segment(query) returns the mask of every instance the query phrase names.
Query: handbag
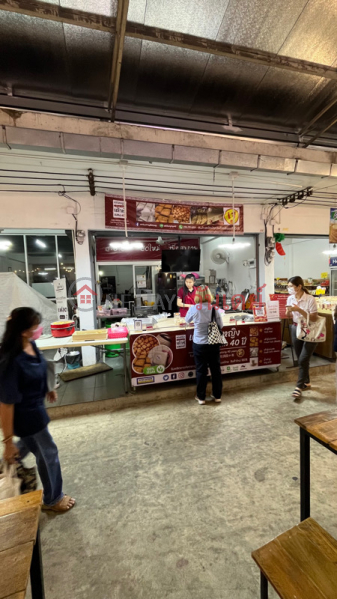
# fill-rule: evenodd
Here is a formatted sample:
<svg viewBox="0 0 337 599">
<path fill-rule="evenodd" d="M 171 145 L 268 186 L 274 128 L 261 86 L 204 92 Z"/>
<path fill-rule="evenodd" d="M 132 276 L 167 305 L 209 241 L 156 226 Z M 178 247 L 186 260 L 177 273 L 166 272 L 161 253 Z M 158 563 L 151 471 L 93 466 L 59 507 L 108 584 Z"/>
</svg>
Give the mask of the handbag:
<svg viewBox="0 0 337 599">
<path fill-rule="evenodd" d="M 15 464 L 9 465 L 6 462 L 4 466 L 3 472 L 0 476 L 0 500 L 9 499 L 16 496 L 20 495 L 21 482 L 17 475 L 16 468 Z"/>
<path fill-rule="evenodd" d="M 320 317 L 314 322 L 310 322 L 310 316 L 308 312 L 307 318 L 301 318 L 297 324 L 296 335 L 299 340 L 307 342 L 314 343 L 322 342 L 326 341 L 326 317 Z"/>
<path fill-rule="evenodd" d="M 213 307 L 212 310 L 211 320 L 208 326 L 208 345 L 229 345 L 222 331 L 217 323 L 215 319 L 215 307 Z"/>
<path fill-rule="evenodd" d="M 20 482 L 20 494 L 25 494 L 29 492 L 35 491 L 37 488 L 37 471 L 35 466 L 29 468 L 25 467 L 20 459 L 17 459 L 15 463 L 11 466 L 16 469 L 16 475 Z M 4 459 L 0 463 L 0 480 L 2 475 L 4 475 L 6 465 Z"/>
</svg>

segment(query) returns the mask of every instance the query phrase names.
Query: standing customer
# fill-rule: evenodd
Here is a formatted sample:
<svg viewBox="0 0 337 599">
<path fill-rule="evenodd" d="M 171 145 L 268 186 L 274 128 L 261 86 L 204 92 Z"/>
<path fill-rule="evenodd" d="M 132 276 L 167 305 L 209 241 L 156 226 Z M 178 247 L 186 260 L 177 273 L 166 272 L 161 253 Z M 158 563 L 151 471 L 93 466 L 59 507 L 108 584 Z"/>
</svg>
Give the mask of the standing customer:
<svg viewBox="0 0 337 599">
<path fill-rule="evenodd" d="M 185 318 L 187 323 L 194 322 L 193 346 L 193 353 L 196 366 L 197 390 L 197 394 L 195 398 L 201 405 L 205 404 L 206 397 L 207 377 L 208 367 L 210 368 L 212 381 L 212 393 L 211 398 L 217 403 L 221 403 L 222 387 L 222 379 L 220 361 L 220 345 L 208 345 L 208 326 L 212 318 L 212 308 L 211 303 L 213 298 L 208 287 L 204 285 L 197 288 L 195 296 L 195 305 L 190 308 Z M 223 329 L 222 317 L 215 307 L 215 316 L 218 326 Z"/>
<path fill-rule="evenodd" d="M 318 318 L 316 302 L 314 298 L 305 287 L 303 280 L 300 276 L 293 276 L 288 281 L 288 291 L 290 295 L 287 301 L 287 316 L 293 318 L 293 323 L 291 327 L 291 332 L 292 342 L 298 359 L 299 371 L 297 385 L 292 395 L 295 399 L 301 396 L 303 390 L 311 388 L 309 372 L 310 359 L 317 345 L 316 343 L 308 342 L 297 339 L 297 324 L 302 316 L 306 320 L 309 313 L 310 322 L 315 322 Z"/>
<path fill-rule="evenodd" d="M 13 310 L 7 322 L 0 349 L 0 414 L 4 439 L 4 459 L 10 463 L 14 462 L 16 457 L 24 458 L 31 451 L 36 457 L 38 471 L 42 482 L 44 492 L 42 508 L 57 512 L 66 512 L 74 506 L 75 500 L 63 494 L 61 469 L 59 461 L 57 448 L 48 430 L 47 426 L 50 420 L 44 405 L 44 399 L 47 394 L 50 401 L 55 401 L 57 397 L 55 390 L 48 393 L 47 382 L 47 364 L 35 343 L 42 333 L 41 320 L 40 314 L 27 306 Z M 20 437 L 18 444 L 14 444 L 13 435 Z"/>
<path fill-rule="evenodd" d="M 181 317 L 185 317 L 191 305 L 193 306 L 196 293 L 195 282 L 195 276 L 192 274 L 187 274 L 184 283 L 183 287 L 179 289 L 177 296 L 177 306 L 179 307 L 180 315 Z"/>
</svg>

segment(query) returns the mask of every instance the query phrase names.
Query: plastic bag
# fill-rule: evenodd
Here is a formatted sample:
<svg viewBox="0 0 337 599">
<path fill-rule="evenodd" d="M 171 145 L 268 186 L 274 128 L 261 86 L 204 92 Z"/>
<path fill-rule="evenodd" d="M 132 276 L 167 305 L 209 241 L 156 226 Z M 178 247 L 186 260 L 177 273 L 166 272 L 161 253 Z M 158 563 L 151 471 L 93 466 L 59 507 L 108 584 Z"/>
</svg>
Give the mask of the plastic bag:
<svg viewBox="0 0 337 599">
<path fill-rule="evenodd" d="M 7 499 L 20 495 L 21 480 L 17 476 L 16 469 L 15 465 L 9 465 L 6 463 L 2 474 L 0 474 L 0 500 Z"/>
</svg>

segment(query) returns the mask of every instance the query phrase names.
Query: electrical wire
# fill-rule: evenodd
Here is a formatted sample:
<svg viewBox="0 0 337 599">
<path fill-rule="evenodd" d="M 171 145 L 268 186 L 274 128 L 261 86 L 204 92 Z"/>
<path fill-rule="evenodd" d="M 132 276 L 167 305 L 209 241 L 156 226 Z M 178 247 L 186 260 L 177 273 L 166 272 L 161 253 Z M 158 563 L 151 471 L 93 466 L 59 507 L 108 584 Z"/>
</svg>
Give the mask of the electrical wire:
<svg viewBox="0 0 337 599">
<path fill-rule="evenodd" d="M 69 200 L 74 202 L 74 203 L 78 205 L 79 208 L 77 213 L 75 215 L 73 214 L 74 217 L 76 217 L 79 215 L 81 211 L 81 204 L 76 200 L 67 195 L 64 186 L 63 187 L 63 191 L 59 191 L 58 194 L 60 197 L 64 197 Z M 78 220 L 75 218 L 76 222 Z"/>
</svg>

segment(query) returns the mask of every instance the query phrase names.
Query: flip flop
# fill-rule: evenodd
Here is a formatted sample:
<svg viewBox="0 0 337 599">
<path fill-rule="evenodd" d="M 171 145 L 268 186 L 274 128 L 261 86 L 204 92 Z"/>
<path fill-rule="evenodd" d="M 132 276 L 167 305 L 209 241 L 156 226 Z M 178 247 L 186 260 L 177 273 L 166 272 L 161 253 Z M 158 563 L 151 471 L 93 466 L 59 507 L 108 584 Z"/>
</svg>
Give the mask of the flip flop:
<svg viewBox="0 0 337 599">
<path fill-rule="evenodd" d="M 52 511 L 58 513 L 64 513 L 68 511 L 74 507 L 75 503 L 75 499 L 74 499 L 67 495 L 64 495 L 62 499 L 56 504 L 52 506 L 50 506 L 43 504 L 41 509 L 45 511 Z M 73 504 L 69 504 L 70 500 L 74 502 Z"/>
<path fill-rule="evenodd" d="M 301 397 L 302 393 L 302 390 L 298 387 L 296 387 L 292 394 L 292 395 L 294 398 L 298 398 Z"/>
</svg>

